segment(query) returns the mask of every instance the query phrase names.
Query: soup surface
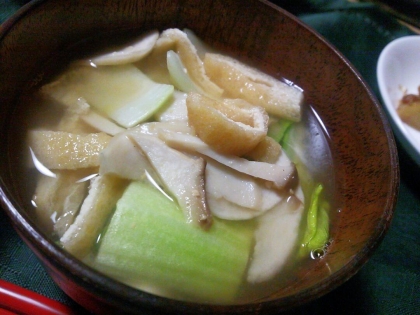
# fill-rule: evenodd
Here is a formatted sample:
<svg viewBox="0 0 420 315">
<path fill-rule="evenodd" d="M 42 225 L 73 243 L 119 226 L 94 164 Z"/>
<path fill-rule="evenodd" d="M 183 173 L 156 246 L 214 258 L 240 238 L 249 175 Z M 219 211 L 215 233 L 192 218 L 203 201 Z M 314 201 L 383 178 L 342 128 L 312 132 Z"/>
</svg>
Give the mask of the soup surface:
<svg viewBox="0 0 420 315">
<path fill-rule="evenodd" d="M 12 128 L 22 134 L 23 146 L 12 146 L 23 157 L 17 164 L 25 170 L 17 180 L 31 213 L 41 228 L 66 250 L 93 267 L 128 285 L 162 296 L 205 303 L 230 304 L 259 299 L 294 281 L 299 270 L 306 268 L 325 255 L 330 240 L 329 231 L 333 217 L 333 165 L 326 132 L 316 111 L 304 102 L 304 91 L 287 80 L 279 80 L 209 47 L 188 30 L 169 29 L 162 32 L 151 31 L 127 45 L 72 60 L 35 84 L 21 98 Z"/>
</svg>

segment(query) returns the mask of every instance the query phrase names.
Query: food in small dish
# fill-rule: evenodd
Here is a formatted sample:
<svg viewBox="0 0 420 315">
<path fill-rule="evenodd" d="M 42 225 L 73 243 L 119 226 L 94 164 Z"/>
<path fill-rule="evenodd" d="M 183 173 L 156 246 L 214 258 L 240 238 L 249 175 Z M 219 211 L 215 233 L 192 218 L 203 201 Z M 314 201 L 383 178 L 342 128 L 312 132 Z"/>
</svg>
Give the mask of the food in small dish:
<svg viewBox="0 0 420 315">
<path fill-rule="evenodd" d="M 418 93 L 418 88 L 420 80 L 420 58 L 418 58 L 420 49 L 420 36 L 415 35 L 398 38 L 389 43 L 382 51 L 379 57 L 377 65 L 377 80 L 382 99 L 395 135 L 403 147 L 413 159 L 416 163 L 420 165 L 420 131 L 403 120 L 398 113 L 398 109 L 400 102 L 406 94 L 410 94 L 414 95 Z M 404 109 L 410 111 L 413 109 L 408 107 Z M 407 120 L 413 118 L 406 116 Z"/>
<path fill-rule="evenodd" d="M 418 88 L 418 94 L 407 94 L 403 96 L 398 105 L 397 112 L 401 119 L 403 121 L 412 127 L 420 131 L 420 85 Z"/>
</svg>

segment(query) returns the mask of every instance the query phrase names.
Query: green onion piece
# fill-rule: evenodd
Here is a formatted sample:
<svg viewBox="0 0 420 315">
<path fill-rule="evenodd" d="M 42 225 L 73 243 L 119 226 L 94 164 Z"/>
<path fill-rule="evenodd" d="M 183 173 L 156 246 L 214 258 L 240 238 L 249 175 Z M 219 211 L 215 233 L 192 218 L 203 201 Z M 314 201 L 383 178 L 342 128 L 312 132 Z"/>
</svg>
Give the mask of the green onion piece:
<svg viewBox="0 0 420 315">
<path fill-rule="evenodd" d="M 200 89 L 196 86 L 188 74 L 186 67 L 183 64 L 178 54 L 171 50 L 167 52 L 167 65 L 169 73 L 171 78 L 171 82 L 174 84 L 177 89 L 181 91 L 186 93 L 193 92 L 201 93 Z"/>
<path fill-rule="evenodd" d="M 155 83 L 150 85 L 148 91 L 138 97 L 135 101 L 117 109 L 116 109 L 108 115 L 124 127 L 132 127 L 148 119 L 164 104 L 169 100 L 175 88 L 171 85 L 159 84 Z"/>
<path fill-rule="evenodd" d="M 94 267 L 130 285 L 159 295 L 186 300 L 197 300 L 202 302 L 231 303 L 237 294 L 245 272 L 253 242 L 254 221 L 239 222 L 214 219 L 212 227 L 207 231 L 185 222 L 185 218 L 177 205 L 148 183 L 142 182 L 132 182 L 117 204 L 116 211 L 98 246 L 98 251 L 93 263 Z"/>
<path fill-rule="evenodd" d="M 278 121 L 273 123 L 269 125 L 267 135 L 274 139 L 277 142 L 281 143 L 281 142 L 293 123 L 294 122 L 292 122 L 288 120 L 280 120 Z"/>
<path fill-rule="evenodd" d="M 73 107 L 77 105 L 79 99 L 82 98 L 92 107 L 112 119 L 121 126 L 127 128 L 131 127 L 151 117 L 172 95 L 174 89 L 173 85 L 159 84 L 150 79 L 131 63 L 124 65 L 90 67 L 84 66 L 76 66 L 72 67 L 56 81 L 44 86 L 42 90 L 53 98 L 69 107 Z"/>
<path fill-rule="evenodd" d="M 295 165 L 299 176 L 299 181 L 302 187 L 303 192 L 306 200 L 310 200 L 309 199 L 315 186 L 312 174 L 308 168 L 309 163 L 313 162 L 307 158 L 310 156 L 309 151 L 310 150 L 307 146 L 308 139 L 305 131 L 299 123 L 292 123 L 286 130 L 280 143 L 282 148 L 290 159 Z"/>
</svg>

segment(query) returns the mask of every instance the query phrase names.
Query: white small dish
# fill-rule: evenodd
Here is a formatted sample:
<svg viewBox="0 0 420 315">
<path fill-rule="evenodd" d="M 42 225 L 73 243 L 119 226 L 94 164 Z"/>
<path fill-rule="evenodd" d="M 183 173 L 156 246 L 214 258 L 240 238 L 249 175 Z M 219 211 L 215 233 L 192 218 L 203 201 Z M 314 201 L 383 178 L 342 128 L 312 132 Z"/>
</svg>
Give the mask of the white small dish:
<svg viewBox="0 0 420 315">
<path fill-rule="evenodd" d="M 405 36 L 393 41 L 386 46 L 381 53 L 377 65 L 377 78 L 380 91 L 384 104 L 390 118 L 390 122 L 396 136 L 404 148 L 415 161 L 420 166 L 420 132 L 403 122 L 398 115 L 396 109 L 404 93 L 417 94 L 420 83 L 420 36 Z"/>
</svg>

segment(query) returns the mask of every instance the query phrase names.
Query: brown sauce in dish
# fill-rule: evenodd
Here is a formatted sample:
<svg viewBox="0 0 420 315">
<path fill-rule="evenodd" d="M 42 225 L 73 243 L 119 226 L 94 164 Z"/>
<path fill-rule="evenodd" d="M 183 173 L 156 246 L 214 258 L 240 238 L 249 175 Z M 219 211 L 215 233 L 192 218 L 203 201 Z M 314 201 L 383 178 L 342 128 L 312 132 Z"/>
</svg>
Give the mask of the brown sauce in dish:
<svg viewBox="0 0 420 315">
<path fill-rule="evenodd" d="M 420 131 L 420 85 L 418 88 L 418 94 L 408 94 L 404 95 L 402 99 L 400 100 L 399 105 L 397 109 L 397 112 L 401 119 L 403 121 L 412 127 Z"/>
</svg>

